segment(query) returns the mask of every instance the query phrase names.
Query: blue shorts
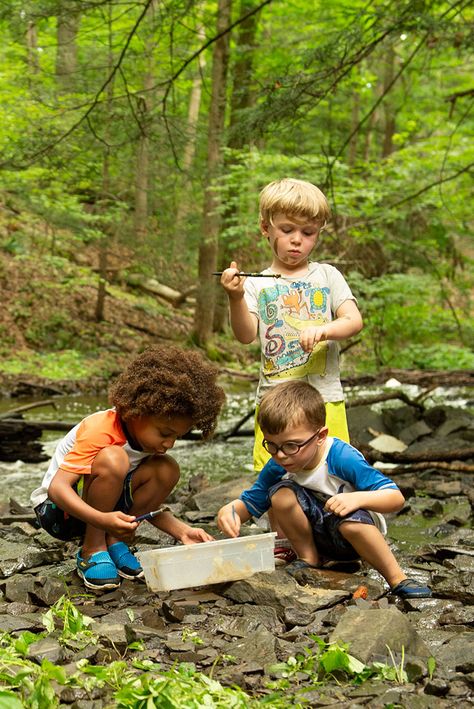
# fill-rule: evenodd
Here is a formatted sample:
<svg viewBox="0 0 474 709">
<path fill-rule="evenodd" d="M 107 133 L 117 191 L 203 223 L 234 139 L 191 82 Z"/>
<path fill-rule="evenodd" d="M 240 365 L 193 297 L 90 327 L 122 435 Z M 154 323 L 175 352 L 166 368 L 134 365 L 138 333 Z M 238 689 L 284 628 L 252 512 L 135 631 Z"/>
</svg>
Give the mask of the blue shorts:
<svg viewBox="0 0 474 709">
<path fill-rule="evenodd" d="M 65 541 L 83 537 L 86 527 L 86 523 L 70 515 L 58 507 L 50 500 L 48 499 L 38 505 L 34 510 L 40 526 L 52 536 L 58 539 Z M 127 513 L 133 504 L 132 487 L 131 483 L 134 470 L 129 472 L 125 478 L 122 493 L 114 509 Z M 74 486 L 75 491 L 77 492 L 76 486 Z"/>
<path fill-rule="evenodd" d="M 339 527 L 341 523 L 348 521 L 374 525 L 374 521 L 368 511 L 361 509 L 355 511 L 343 517 L 334 514 L 324 509 L 324 505 L 331 496 L 317 493 L 301 486 L 297 483 L 291 480 L 284 479 L 272 486 L 269 491 L 270 498 L 281 488 L 286 487 L 292 490 L 295 494 L 298 502 L 306 516 L 309 520 L 313 531 L 314 542 L 318 551 L 322 556 L 332 560 L 346 561 L 359 559 L 360 556 L 348 541 L 340 534 Z"/>
</svg>

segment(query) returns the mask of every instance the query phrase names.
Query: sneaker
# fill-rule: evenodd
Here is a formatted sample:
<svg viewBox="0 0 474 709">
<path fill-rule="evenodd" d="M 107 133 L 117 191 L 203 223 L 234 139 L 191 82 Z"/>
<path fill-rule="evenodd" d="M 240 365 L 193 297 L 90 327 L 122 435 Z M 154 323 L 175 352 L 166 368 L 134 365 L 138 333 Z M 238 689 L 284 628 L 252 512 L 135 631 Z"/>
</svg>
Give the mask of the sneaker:
<svg viewBox="0 0 474 709">
<path fill-rule="evenodd" d="M 126 544 L 122 542 L 118 542 L 111 545 L 108 549 L 111 558 L 120 576 L 127 579 L 133 579 L 142 578 L 144 574 L 142 567 L 137 559 Z"/>
<path fill-rule="evenodd" d="M 76 561 L 77 573 L 83 580 L 86 587 L 92 589 L 112 589 L 120 587 L 120 579 L 117 573 L 117 569 L 108 552 L 104 551 L 100 551 L 93 554 L 86 560 L 81 557 L 81 550 L 77 552 Z"/>
<path fill-rule="evenodd" d="M 390 589 L 390 593 L 401 598 L 428 598 L 432 596 L 432 591 L 427 585 L 420 583 L 413 579 L 407 578 L 395 586 Z"/>
<path fill-rule="evenodd" d="M 275 566 L 283 566 L 292 562 L 296 560 L 297 556 L 295 552 L 291 548 L 282 546 L 276 546 L 274 549 Z"/>
</svg>

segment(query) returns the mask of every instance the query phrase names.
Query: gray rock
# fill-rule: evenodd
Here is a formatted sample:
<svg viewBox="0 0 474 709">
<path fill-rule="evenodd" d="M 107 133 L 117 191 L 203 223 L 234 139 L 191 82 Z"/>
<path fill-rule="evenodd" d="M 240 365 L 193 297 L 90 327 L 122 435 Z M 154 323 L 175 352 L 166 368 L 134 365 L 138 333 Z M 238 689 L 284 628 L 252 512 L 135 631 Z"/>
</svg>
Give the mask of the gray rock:
<svg viewBox="0 0 474 709">
<path fill-rule="evenodd" d="M 3 632 L 11 633 L 15 632 L 28 630 L 33 631 L 37 629 L 37 627 L 41 625 L 41 619 L 37 617 L 29 618 L 24 616 L 16 617 L 6 614 L 0 614 L 0 627 Z"/>
<path fill-rule="evenodd" d="M 258 628 L 255 632 L 243 639 L 233 642 L 231 646 L 231 654 L 235 656 L 242 661 L 247 668 L 246 672 L 251 670 L 249 668 L 251 665 L 253 671 L 263 670 L 265 666 L 277 662 L 275 650 L 275 639 L 273 635 L 264 628 Z"/>
<path fill-rule="evenodd" d="M 273 607 L 282 618 L 287 606 L 299 607 L 303 611 L 314 612 L 320 609 L 334 605 L 343 599 L 348 597 L 348 592 L 310 587 L 302 587 L 288 574 L 282 572 L 270 574 L 262 573 L 256 574 L 251 578 L 232 583 L 224 592 L 225 596 L 239 603 L 253 603 L 257 605 L 268 605 Z"/>
<path fill-rule="evenodd" d="M 421 420 L 415 422 L 409 426 L 403 429 L 399 432 L 398 436 L 407 446 L 414 442 L 425 436 L 432 434 L 432 429 L 427 425 L 425 421 Z"/>
<path fill-rule="evenodd" d="M 434 655 L 437 662 L 448 668 L 459 672 L 466 673 L 474 672 L 474 632 L 467 631 L 453 637 L 446 643 L 439 648 L 435 650 Z"/>
<path fill-rule="evenodd" d="M 104 623 L 100 621 L 96 621 L 89 626 L 91 630 L 98 635 L 101 642 L 106 648 L 112 648 L 119 653 L 123 653 L 128 645 L 125 626 L 120 623 Z"/>
<path fill-rule="evenodd" d="M 50 661 L 51 663 L 56 664 L 62 661 L 64 657 L 63 649 L 57 640 L 50 636 L 42 639 L 29 645 L 27 654 L 28 658 L 33 660 L 41 664 L 42 660 L 46 659 Z"/>
<path fill-rule="evenodd" d="M 429 657 L 431 653 L 419 636 L 410 622 L 400 611 L 392 606 L 387 609 L 360 609 L 353 607 L 348 609 L 330 635 L 330 642 L 340 641 L 349 643 L 349 652 L 363 662 L 367 663 L 372 660 L 383 658 L 390 663 L 387 645 L 394 654 L 400 654 L 403 646 L 405 652 L 409 655 L 424 657 Z"/>
<path fill-rule="evenodd" d="M 34 592 L 36 581 L 36 577 L 28 574 L 16 574 L 8 579 L 5 584 L 5 597 L 8 601 L 28 604 L 31 600 L 30 593 Z"/>
<path fill-rule="evenodd" d="M 393 436 L 386 434 L 382 434 L 377 436 L 369 441 L 369 446 L 375 450 L 385 453 L 404 452 L 408 445 L 401 440 Z"/>
<path fill-rule="evenodd" d="M 244 489 L 249 487 L 249 476 L 233 480 L 215 487 L 209 488 L 193 496 L 194 509 L 209 514 L 216 515 L 221 506 L 238 497 Z"/>
<path fill-rule="evenodd" d="M 389 429 L 385 426 L 382 415 L 374 411 L 368 406 L 351 406 L 347 408 L 347 415 L 348 425 L 351 436 L 351 442 L 354 441 L 354 445 L 367 445 L 374 436 L 369 430 L 370 429 L 383 433 L 389 433 Z"/>
</svg>

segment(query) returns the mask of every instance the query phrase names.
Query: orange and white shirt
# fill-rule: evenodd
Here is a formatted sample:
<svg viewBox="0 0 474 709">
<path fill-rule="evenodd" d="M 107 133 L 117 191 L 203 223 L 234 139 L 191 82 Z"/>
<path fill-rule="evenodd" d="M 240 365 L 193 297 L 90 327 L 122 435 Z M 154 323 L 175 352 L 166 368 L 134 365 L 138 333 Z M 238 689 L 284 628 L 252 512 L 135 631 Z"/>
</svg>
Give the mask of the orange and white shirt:
<svg viewBox="0 0 474 709">
<path fill-rule="evenodd" d="M 106 447 L 116 445 L 122 447 L 127 454 L 130 462 L 129 472 L 137 468 L 141 461 L 150 456 L 148 452 L 134 449 L 128 440 L 122 426 L 121 420 L 114 408 L 89 415 L 67 433 L 57 446 L 46 473 L 40 487 L 34 490 L 31 495 L 31 503 L 34 508 L 48 498 L 48 489 L 56 473 L 60 469 L 82 476 L 90 474 L 93 462 L 99 451 Z"/>
</svg>

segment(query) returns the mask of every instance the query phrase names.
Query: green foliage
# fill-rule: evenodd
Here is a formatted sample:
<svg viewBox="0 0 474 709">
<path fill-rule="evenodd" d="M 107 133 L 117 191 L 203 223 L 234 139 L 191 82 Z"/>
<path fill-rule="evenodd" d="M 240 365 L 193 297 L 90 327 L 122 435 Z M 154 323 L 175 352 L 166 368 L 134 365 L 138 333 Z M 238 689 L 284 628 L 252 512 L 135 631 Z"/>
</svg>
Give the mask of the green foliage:
<svg viewBox="0 0 474 709">
<path fill-rule="evenodd" d="M 364 341 L 369 348 L 368 359 L 373 357 L 374 365 L 404 368 L 437 369 L 470 368 L 474 365 L 474 356 L 468 344 L 474 344 L 474 319 L 468 317 L 465 301 L 453 303 L 445 301 L 438 282 L 427 274 L 414 273 L 389 275 L 375 279 L 363 279 L 353 273 L 349 279 L 359 298 L 359 304 L 365 320 Z M 370 368 L 370 359 L 364 364 Z"/>
<path fill-rule="evenodd" d="M 407 682 L 407 677 L 403 667 L 403 652 L 401 661 L 398 666 L 389 647 L 388 650 L 392 660 L 392 666 L 377 661 L 367 665 L 348 653 L 348 645 L 343 643 L 327 643 L 317 636 L 310 636 L 317 646 L 316 652 L 306 647 L 303 654 L 288 658 L 286 662 L 276 664 L 270 667 L 270 672 L 279 678 L 268 685 L 273 689 L 288 689 L 305 681 L 310 680 L 313 685 L 321 685 L 330 678 L 336 678 L 338 682 L 349 681 L 357 685 L 369 680 L 388 681 L 401 684 Z M 296 696 L 304 697 L 304 692 Z"/>
<path fill-rule="evenodd" d="M 347 646 L 339 643 L 327 644 L 317 636 L 311 636 L 317 647 L 316 651 L 307 648 L 304 653 L 273 666 L 270 670 L 278 679 L 269 685 L 271 693 L 261 698 L 253 698 L 237 686 L 226 687 L 212 677 L 197 671 L 193 664 L 182 663 L 167 670 L 150 660 L 131 656 L 128 662 L 124 659 L 112 662 L 106 666 L 90 664 L 87 659 L 77 661 L 77 671 L 72 674 L 46 660 L 39 664 L 27 658 L 28 648 L 33 642 L 52 633 L 63 644 L 78 648 L 90 643 L 97 644 L 97 639 L 89 629 L 92 620 L 78 611 L 70 598 L 63 596 L 43 616 L 46 634 L 24 633 L 17 638 L 5 633 L 0 634 L 0 707 L 36 709 L 60 706 L 55 686 L 82 688 L 90 694 L 96 687 L 105 689 L 111 705 L 123 709 L 144 709 L 161 706 L 173 709 L 209 707 L 213 709 L 255 709 L 266 706 L 272 709 L 284 709 L 289 705 L 297 707 L 306 706 L 302 681 L 311 687 L 335 679 L 340 683 L 346 681 L 359 684 L 369 679 L 402 683 L 407 681 L 403 667 L 403 656 L 399 665 L 393 660 L 393 666 L 376 663 L 365 665 L 349 654 Z M 428 670 L 431 677 L 434 671 L 434 663 L 428 660 Z M 223 662 L 231 662 L 236 658 L 222 657 Z M 186 637 L 192 640 L 192 633 Z"/>
<path fill-rule="evenodd" d="M 290 4 L 271 3 L 257 16 L 255 40 L 247 44 L 243 25 L 232 31 L 227 98 L 232 124 L 227 144 L 241 146 L 241 150 L 222 149 L 223 174 L 214 181 L 222 227 L 218 259 L 226 264 L 232 256 L 251 270 L 267 265 L 271 256 L 258 228 L 257 196 L 264 183 L 283 176 L 295 176 L 316 183 L 327 193 L 334 215 L 317 248 L 314 258 L 338 265 L 362 298 L 366 327 L 353 364 L 370 370 L 383 366 L 472 366 L 473 323 L 468 314 L 472 301 L 472 262 L 470 196 L 473 160 L 470 47 L 473 7 L 443 3 L 369 3 L 340 0 L 331 4 L 298 0 Z M 40 2 L 32 9 L 16 1 L 0 12 L 0 102 L 3 110 L 0 131 L 0 248 L 6 253 L 57 269 L 57 290 L 46 288 L 44 271 L 31 280 L 31 290 L 45 297 L 44 317 L 35 317 L 26 292 L 8 306 L 29 348 L 44 351 L 93 349 L 91 327 L 84 323 L 93 311 L 96 277 L 88 315 L 69 308 L 66 296 L 78 297 L 80 282 L 91 285 L 94 277 L 77 269 L 72 277 L 64 263 L 89 261 L 97 269 L 100 246 L 108 245 L 110 254 L 128 267 L 182 289 L 195 282 L 202 231 L 203 194 L 207 184 L 207 136 L 212 79 L 212 55 L 217 3 L 190 5 L 179 0 L 143 15 L 144 4 L 126 0 L 120 3 L 70 4 L 80 11 L 77 33 L 64 48 L 58 40 L 58 3 Z M 147 231 L 139 234 L 134 225 L 140 198 L 147 198 Z M 63 49 L 77 64 L 69 76 L 57 75 L 56 66 Z M 7 325 L 2 324 L 2 356 L 16 345 Z M 190 102 L 201 90 L 196 120 L 190 118 Z M 419 317 L 415 300 L 416 280 L 424 281 L 428 290 L 418 289 Z M 94 346 L 114 348 L 105 334 Z M 408 288 L 406 307 L 396 285 Z M 238 73 L 242 57 L 248 58 L 244 76 Z M 244 6 L 234 9 L 233 21 L 243 12 Z M 210 348 L 214 358 L 219 361 L 219 349 Z M 148 178 L 140 188 L 136 178 Z"/>
<path fill-rule="evenodd" d="M 15 357 L 2 360 L 0 370 L 7 374 L 27 374 L 33 372 L 40 376 L 53 379 L 69 379 L 74 380 L 101 373 L 102 368 L 96 359 L 87 359 L 75 350 L 65 350 L 60 352 L 40 354 L 29 351 L 18 352 Z"/>
</svg>

